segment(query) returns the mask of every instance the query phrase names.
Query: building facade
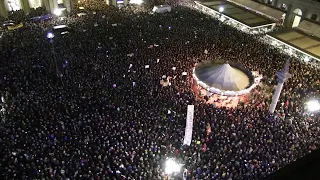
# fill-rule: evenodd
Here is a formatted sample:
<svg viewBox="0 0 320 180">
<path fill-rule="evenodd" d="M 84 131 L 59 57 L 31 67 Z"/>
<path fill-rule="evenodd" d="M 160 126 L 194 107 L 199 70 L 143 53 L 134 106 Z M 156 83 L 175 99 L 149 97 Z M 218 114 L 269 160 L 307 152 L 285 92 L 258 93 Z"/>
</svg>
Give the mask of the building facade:
<svg viewBox="0 0 320 180">
<path fill-rule="evenodd" d="M 320 2 L 313 0 L 254 0 L 259 2 L 273 7 L 277 9 L 281 9 L 285 12 L 286 16 L 285 15 L 284 25 L 288 27 L 297 27 L 302 19 L 307 19 L 316 22 L 320 23 Z"/>
<path fill-rule="evenodd" d="M 0 0 L 0 16 L 5 17 L 9 16 L 8 15 L 8 12 L 12 11 L 23 10 L 25 14 L 29 14 L 31 10 L 31 8 L 34 8 L 35 9 L 39 7 L 44 7 L 49 11 L 52 13 L 58 8 L 58 4 L 63 4 L 67 11 L 70 12 L 71 10 L 71 0 Z"/>
</svg>

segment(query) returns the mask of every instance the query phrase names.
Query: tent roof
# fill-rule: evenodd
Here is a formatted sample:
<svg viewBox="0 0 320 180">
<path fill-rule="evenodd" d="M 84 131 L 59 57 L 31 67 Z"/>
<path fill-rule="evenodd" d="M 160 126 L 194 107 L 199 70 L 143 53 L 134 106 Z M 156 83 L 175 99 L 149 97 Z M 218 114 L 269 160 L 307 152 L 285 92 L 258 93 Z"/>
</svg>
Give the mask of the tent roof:
<svg viewBox="0 0 320 180">
<path fill-rule="evenodd" d="M 249 86 L 249 78 L 245 73 L 238 69 L 232 67 L 228 64 L 209 64 L 202 65 L 200 64 L 196 69 L 195 73 L 198 79 L 206 84 L 211 87 L 226 91 L 239 91 L 244 89 Z"/>
</svg>

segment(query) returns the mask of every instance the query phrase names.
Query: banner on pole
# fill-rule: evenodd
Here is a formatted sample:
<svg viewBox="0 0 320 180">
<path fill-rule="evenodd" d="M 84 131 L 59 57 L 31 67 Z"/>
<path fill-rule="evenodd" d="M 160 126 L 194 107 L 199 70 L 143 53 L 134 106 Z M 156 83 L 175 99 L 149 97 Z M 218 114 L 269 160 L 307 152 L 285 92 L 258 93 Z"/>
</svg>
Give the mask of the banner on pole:
<svg viewBox="0 0 320 180">
<path fill-rule="evenodd" d="M 190 146 L 192 139 L 193 124 L 194 114 L 194 105 L 188 105 L 187 110 L 187 118 L 186 122 L 185 135 L 183 145 L 187 145 Z"/>
</svg>

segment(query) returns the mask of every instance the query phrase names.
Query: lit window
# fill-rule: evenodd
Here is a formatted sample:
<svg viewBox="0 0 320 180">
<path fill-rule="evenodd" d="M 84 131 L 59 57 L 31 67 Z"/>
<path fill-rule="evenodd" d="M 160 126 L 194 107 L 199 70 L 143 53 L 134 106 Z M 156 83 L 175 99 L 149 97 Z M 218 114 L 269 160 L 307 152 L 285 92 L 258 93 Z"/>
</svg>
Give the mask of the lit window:
<svg viewBox="0 0 320 180">
<path fill-rule="evenodd" d="M 21 5 L 19 0 L 7 0 L 8 10 L 11 11 L 16 11 L 21 9 Z"/>
<path fill-rule="evenodd" d="M 39 7 L 41 7 L 41 0 L 29 0 L 29 3 L 30 7 L 35 9 Z"/>
</svg>

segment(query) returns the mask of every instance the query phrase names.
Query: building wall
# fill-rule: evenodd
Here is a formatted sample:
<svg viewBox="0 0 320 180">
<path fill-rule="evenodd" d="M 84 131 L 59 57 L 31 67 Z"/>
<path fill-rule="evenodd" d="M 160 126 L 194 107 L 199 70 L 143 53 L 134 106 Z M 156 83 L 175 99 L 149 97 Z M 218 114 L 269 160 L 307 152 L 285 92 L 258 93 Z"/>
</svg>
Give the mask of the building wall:
<svg viewBox="0 0 320 180">
<path fill-rule="evenodd" d="M 0 0 L 0 16 L 2 17 L 6 17 L 8 16 L 8 12 L 14 10 L 14 11 L 22 9 L 25 13 L 25 14 L 29 14 L 30 12 L 30 8 L 32 8 L 45 7 L 48 12 L 49 10 L 52 14 L 57 7 L 57 4 L 59 4 L 63 3 L 66 8 L 68 12 L 70 12 L 72 7 L 72 0 Z M 105 0 L 106 4 L 110 5 L 117 6 L 117 0 Z M 123 0 L 123 5 L 128 5 L 129 0 Z M 14 4 L 12 5 L 10 7 L 10 4 Z"/>
<path fill-rule="evenodd" d="M 302 12 L 302 16 L 300 17 L 307 19 L 311 19 L 314 21 L 320 22 L 320 2 L 315 1 L 311 0 L 255 0 L 265 4 L 267 4 L 276 8 L 285 10 L 286 12 L 285 26 L 290 26 L 292 22 L 291 23 L 292 20 L 295 16 L 294 11 L 299 8 Z M 287 8 L 283 8 L 283 5 L 287 6 L 285 7 Z"/>
<path fill-rule="evenodd" d="M 29 14 L 31 10 L 29 9 L 32 8 L 37 8 L 41 6 L 45 7 L 46 9 L 52 13 L 58 7 L 58 3 L 63 3 L 69 13 L 71 10 L 71 0 L 0 0 L 0 16 L 5 17 L 7 17 L 8 13 L 8 11 L 10 11 L 14 10 L 14 11 L 22 9 L 25 13 L 25 14 Z"/>
</svg>

